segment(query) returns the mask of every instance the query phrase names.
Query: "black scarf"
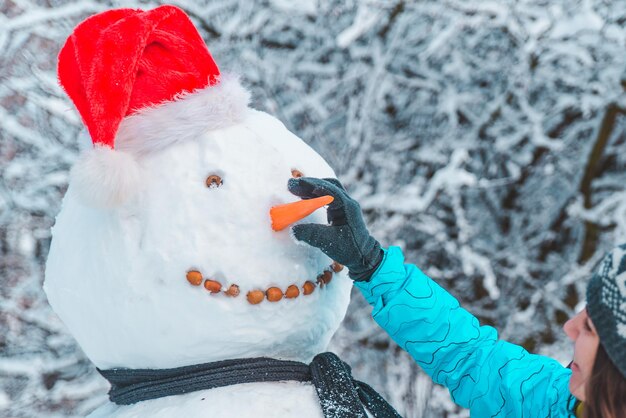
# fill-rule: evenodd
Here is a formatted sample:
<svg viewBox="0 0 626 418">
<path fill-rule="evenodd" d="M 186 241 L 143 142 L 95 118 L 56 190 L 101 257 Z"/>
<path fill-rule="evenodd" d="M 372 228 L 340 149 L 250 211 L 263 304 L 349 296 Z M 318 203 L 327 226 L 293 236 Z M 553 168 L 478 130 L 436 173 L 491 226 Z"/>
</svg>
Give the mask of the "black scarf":
<svg viewBox="0 0 626 418">
<path fill-rule="evenodd" d="M 342 362 L 335 354 L 327 352 L 317 355 L 310 364 L 265 358 L 235 359 L 169 369 L 120 369 L 98 370 L 111 384 L 109 399 L 118 405 L 127 405 L 146 400 L 243 383 L 288 381 L 311 382 L 315 386 L 324 416 L 328 418 L 366 418 L 365 407 L 376 418 L 396 418 L 401 417 L 375 390 L 368 385 L 352 378 L 349 366 Z"/>
</svg>

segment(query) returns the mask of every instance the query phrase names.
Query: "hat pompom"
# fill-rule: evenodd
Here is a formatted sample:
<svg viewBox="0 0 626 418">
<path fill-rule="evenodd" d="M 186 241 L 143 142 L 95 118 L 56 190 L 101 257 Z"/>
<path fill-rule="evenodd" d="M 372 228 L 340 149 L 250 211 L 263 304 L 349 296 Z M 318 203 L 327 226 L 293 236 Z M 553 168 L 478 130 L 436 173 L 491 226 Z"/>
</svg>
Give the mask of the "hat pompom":
<svg viewBox="0 0 626 418">
<path fill-rule="evenodd" d="M 132 155 L 118 150 L 114 150 L 106 146 L 97 145 L 92 149 L 88 150 L 81 155 L 72 169 L 70 176 L 70 183 L 75 189 L 79 197 L 85 204 L 97 208 L 113 208 L 118 207 L 129 201 L 132 197 L 138 194 L 140 182 L 140 168 L 138 163 Z"/>
</svg>

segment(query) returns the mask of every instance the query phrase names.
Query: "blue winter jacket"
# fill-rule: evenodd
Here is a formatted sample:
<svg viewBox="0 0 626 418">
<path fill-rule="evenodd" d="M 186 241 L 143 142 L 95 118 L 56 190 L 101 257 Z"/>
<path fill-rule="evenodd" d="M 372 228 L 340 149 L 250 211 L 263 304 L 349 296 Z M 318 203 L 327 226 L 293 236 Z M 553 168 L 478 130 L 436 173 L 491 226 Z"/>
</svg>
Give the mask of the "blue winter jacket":
<svg viewBox="0 0 626 418">
<path fill-rule="evenodd" d="M 574 417 L 575 398 L 570 393 L 568 387 L 571 371 L 548 357 L 528 353 L 524 348 L 498 339 L 497 331 L 493 327 L 480 325 L 476 318 L 460 306 L 457 300 L 413 265 L 405 264 L 403 255 L 399 247 L 391 247 L 385 254 L 384 260 L 369 282 L 355 282 L 373 308 L 373 318 L 394 340 L 397 344 L 406 350 L 435 382 L 448 388 L 454 401 L 461 406 L 470 409 L 471 417 Z"/>
</svg>

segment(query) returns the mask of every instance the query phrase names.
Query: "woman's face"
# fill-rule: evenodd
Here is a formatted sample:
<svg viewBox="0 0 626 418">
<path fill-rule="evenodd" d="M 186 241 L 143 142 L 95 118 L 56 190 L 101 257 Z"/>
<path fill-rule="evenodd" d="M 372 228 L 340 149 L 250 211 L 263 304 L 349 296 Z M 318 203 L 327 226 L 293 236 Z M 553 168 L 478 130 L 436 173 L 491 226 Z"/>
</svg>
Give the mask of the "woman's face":
<svg viewBox="0 0 626 418">
<path fill-rule="evenodd" d="M 584 309 L 566 322 L 563 327 L 566 334 L 574 343 L 574 356 L 571 366 L 572 373 L 569 385 L 570 392 L 579 400 L 585 401 L 586 383 L 590 379 L 599 343 L 599 337 L 593 324 L 585 309 Z"/>
</svg>

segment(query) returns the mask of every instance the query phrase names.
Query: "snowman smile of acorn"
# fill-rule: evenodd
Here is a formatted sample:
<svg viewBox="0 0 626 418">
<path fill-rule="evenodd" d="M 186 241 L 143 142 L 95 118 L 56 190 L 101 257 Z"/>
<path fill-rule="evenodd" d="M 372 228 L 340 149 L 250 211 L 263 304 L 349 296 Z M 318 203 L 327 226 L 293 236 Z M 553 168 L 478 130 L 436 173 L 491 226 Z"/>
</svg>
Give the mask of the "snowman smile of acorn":
<svg viewBox="0 0 626 418">
<path fill-rule="evenodd" d="M 248 107 L 249 95 L 236 77 L 222 75 L 197 31 L 182 9 L 164 5 L 152 10 L 116 9 L 94 15 L 77 26 L 60 52 L 58 68 L 60 83 L 78 109 L 93 143 L 72 168 L 69 187 L 54 227 L 44 286 L 49 302 L 102 375 L 111 383 L 110 402 L 93 412 L 92 417 L 274 417 L 373 416 L 360 404 L 380 398 L 369 386 L 351 379 L 349 368 L 331 353 L 323 353 L 346 312 L 352 285 L 339 265 L 315 248 L 297 243 L 286 227 L 306 217 L 307 222 L 325 223 L 325 214 L 318 210 L 333 201 L 331 196 L 299 201 L 286 188 L 288 178 L 304 176 L 334 178 L 336 174 L 322 158 L 274 117 Z M 346 398 L 361 400 L 358 406 L 341 406 Z"/>
</svg>

